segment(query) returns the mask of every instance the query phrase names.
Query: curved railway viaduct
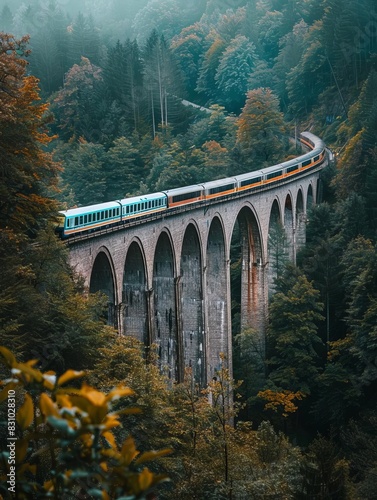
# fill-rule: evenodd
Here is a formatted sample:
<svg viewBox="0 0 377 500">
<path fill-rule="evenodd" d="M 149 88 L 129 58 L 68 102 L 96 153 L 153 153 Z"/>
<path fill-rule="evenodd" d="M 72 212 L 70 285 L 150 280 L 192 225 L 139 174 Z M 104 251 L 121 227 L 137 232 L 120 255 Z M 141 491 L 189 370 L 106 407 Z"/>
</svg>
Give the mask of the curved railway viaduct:
<svg viewBox="0 0 377 500">
<path fill-rule="evenodd" d="M 232 349 L 230 266 L 230 249 L 232 238 L 235 234 L 239 240 L 241 267 L 241 328 L 252 327 L 255 332 L 256 351 L 264 353 L 265 325 L 269 289 L 273 278 L 273 267 L 270 262 L 269 234 L 275 222 L 280 221 L 285 229 L 290 257 L 294 261 L 298 248 L 305 244 L 306 216 L 309 206 L 318 201 L 320 186 L 320 172 L 327 160 L 322 165 L 295 180 L 286 179 L 273 186 L 266 185 L 253 194 L 240 193 L 175 209 L 136 220 L 121 228 L 110 228 L 84 236 L 77 236 L 69 241 L 70 261 L 77 272 L 84 277 L 88 289 L 92 292 L 101 291 L 107 295 L 109 304 L 108 322 L 117 327 L 120 334 L 135 336 L 147 345 L 156 344 L 162 371 L 172 380 L 182 381 L 186 367 L 191 367 L 196 381 L 204 386 L 213 376 L 220 365 L 220 353 L 224 353 L 231 371 Z"/>
</svg>

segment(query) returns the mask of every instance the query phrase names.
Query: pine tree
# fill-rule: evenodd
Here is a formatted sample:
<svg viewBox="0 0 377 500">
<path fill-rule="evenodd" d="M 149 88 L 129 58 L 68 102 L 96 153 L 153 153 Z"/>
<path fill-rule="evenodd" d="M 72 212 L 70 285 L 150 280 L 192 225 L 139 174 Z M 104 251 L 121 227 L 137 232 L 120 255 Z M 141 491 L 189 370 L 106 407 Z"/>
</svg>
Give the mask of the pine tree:
<svg viewBox="0 0 377 500">
<path fill-rule="evenodd" d="M 248 89 L 248 80 L 254 66 L 256 57 L 255 54 L 255 47 L 245 36 L 239 35 L 231 41 L 222 55 L 219 62 L 215 77 L 215 81 L 220 92 L 219 94 L 230 111 L 238 112 L 244 103 L 245 99 L 244 95 Z"/>
<path fill-rule="evenodd" d="M 279 388 L 295 392 L 299 391 L 303 394 L 310 394 L 316 382 L 315 381 L 320 371 L 321 360 L 320 356 L 324 348 L 323 344 L 317 334 L 317 323 L 323 319 L 321 313 L 323 305 L 319 303 L 319 293 L 307 279 L 304 275 L 299 275 L 292 288 L 286 293 L 278 292 L 273 296 L 269 310 L 268 349 L 270 353 L 268 357 L 269 372 L 269 379 Z"/>
<path fill-rule="evenodd" d="M 237 121 L 237 145 L 239 146 L 244 164 L 243 171 L 256 170 L 263 165 L 272 164 L 282 159 L 285 150 L 284 147 L 286 141 L 284 137 L 285 131 L 285 126 L 282 113 L 279 110 L 279 103 L 277 98 L 270 89 L 259 89 L 248 92 L 246 103 Z"/>
<path fill-rule="evenodd" d="M 143 179 L 143 167 L 137 151 L 130 140 L 124 137 L 120 137 L 114 141 L 113 145 L 106 154 L 106 168 L 105 173 L 106 185 L 105 200 L 121 199 L 136 192 L 139 187 L 140 183 Z"/>
<path fill-rule="evenodd" d="M 64 86 L 54 97 L 52 108 L 56 116 L 61 137 L 67 140 L 73 138 L 78 139 L 81 137 L 90 142 L 99 142 L 101 139 L 101 130 L 98 126 L 99 112 L 97 105 L 97 90 L 102 80 L 102 70 L 97 66 L 93 65 L 89 59 L 83 57 L 80 64 L 75 64 L 69 71 L 66 76 Z"/>
</svg>

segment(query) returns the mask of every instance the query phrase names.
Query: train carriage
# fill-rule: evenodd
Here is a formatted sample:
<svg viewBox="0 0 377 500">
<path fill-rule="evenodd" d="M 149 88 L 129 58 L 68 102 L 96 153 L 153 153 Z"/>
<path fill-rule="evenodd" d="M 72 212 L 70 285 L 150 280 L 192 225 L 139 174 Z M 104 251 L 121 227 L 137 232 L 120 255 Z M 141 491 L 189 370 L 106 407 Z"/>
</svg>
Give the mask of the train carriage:
<svg viewBox="0 0 377 500">
<path fill-rule="evenodd" d="M 120 221 L 121 219 L 121 205 L 119 201 L 114 201 L 105 203 L 71 209 L 59 212 L 64 218 L 64 222 L 63 226 L 60 230 L 63 236 L 65 237 L 85 231 L 95 230 Z"/>
<path fill-rule="evenodd" d="M 168 205 L 169 208 L 177 207 L 182 205 L 186 205 L 192 203 L 200 201 L 203 199 L 204 186 L 199 184 L 197 185 L 192 185 L 173 189 L 164 191 L 167 197 Z"/>
<path fill-rule="evenodd" d="M 167 208 L 167 195 L 163 192 L 154 193 L 120 200 L 120 203 L 122 207 L 122 220 L 126 220 L 132 218 L 138 217 L 146 214 L 150 212 L 158 212 Z"/>
<path fill-rule="evenodd" d="M 206 200 L 223 196 L 231 194 L 235 192 L 237 184 L 236 180 L 233 176 L 232 178 L 225 178 L 205 183 L 204 184 L 204 195 Z"/>
</svg>

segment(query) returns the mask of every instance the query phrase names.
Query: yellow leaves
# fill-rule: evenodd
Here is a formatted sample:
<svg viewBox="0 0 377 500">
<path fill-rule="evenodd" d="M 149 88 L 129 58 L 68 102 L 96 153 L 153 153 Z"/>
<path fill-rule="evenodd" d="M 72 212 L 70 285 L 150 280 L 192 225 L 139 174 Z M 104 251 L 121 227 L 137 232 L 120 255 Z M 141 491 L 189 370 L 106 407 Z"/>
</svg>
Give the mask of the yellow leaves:
<svg viewBox="0 0 377 500">
<path fill-rule="evenodd" d="M 112 411 L 111 405 L 119 399 L 133 395 L 133 391 L 127 387 L 120 385 L 105 393 L 85 383 L 79 388 L 62 388 L 67 382 L 82 377 L 84 373 L 73 370 L 69 370 L 57 379 L 55 372 L 41 372 L 34 368 L 37 361 L 33 360 L 19 364 L 13 354 L 6 348 L 0 348 L 1 357 L 12 373 L 13 378 L 2 383 L 5 387 L 1 394 L 9 387 L 20 387 L 26 389 L 23 403 L 16 413 L 16 418 L 19 428 L 23 431 L 27 431 L 34 422 L 34 402 L 27 390 L 32 383 L 33 396 L 40 411 L 34 423 L 33 432 L 26 432 L 17 442 L 17 471 L 18 485 L 30 484 L 30 474 L 38 476 L 38 465 L 29 463 L 30 457 L 50 453 L 52 458 L 51 472 L 56 472 L 56 467 L 62 470 L 59 485 L 54 477 L 41 486 L 48 496 L 71 492 L 78 478 L 87 486 L 98 476 L 93 476 L 93 463 L 101 472 L 101 492 L 104 499 L 135 495 L 140 496 L 148 491 L 156 484 L 166 478 L 155 474 L 145 468 L 141 471 L 137 470 L 140 465 L 167 455 L 172 450 L 150 451 L 139 453 L 134 440 L 130 435 L 119 448 L 111 428 L 121 425 L 119 419 L 120 414 L 135 413 L 140 410 L 133 408 L 128 408 Z M 80 469 L 68 469 L 73 462 L 80 464 Z M 35 448 L 36 438 L 45 444 L 37 449 Z M 63 447 L 67 451 L 63 454 L 58 453 Z"/>
<path fill-rule="evenodd" d="M 119 425 L 118 416 L 117 414 L 109 414 L 110 406 L 111 402 L 122 397 L 132 395 L 133 391 L 126 387 L 120 386 L 114 389 L 107 395 L 84 383 L 81 389 L 70 396 L 70 402 L 83 414 L 88 415 L 82 419 L 86 424 L 97 425 L 102 425 L 104 428 L 109 429 Z"/>
<path fill-rule="evenodd" d="M 138 479 L 139 481 L 139 487 L 140 491 L 145 491 L 149 489 L 152 484 L 154 476 L 149 470 L 145 468 L 141 472 Z"/>
<path fill-rule="evenodd" d="M 59 417 L 59 412 L 56 406 L 56 405 L 46 393 L 42 393 L 40 397 L 39 403 L 40 409 L 42 413 L 45 417 L 51 416 Z"/>
<path fill-rule="evenodd" d="M 129 436 L 123 443 L 121 450 L 121 461 L 122 465 L 129 466 L 133 460 L 138 454 L 139 453 L 136 449 L 136 446 L 133 438 Z"/>
<path fill-rule="evenodd" d="M 16 365 L 16 359 L 11 351 L 6 348 L 2 346 L 0 346 L 0 352 L 4 359 L 3 362 L 3 364 L 5 360 L 5 362 L 8 367 L 12 367 L 15 363 Z"/>
<path fill-rule="evenodd" d="M 338 357 L 343 352 L 348 348 L 349 348 L 352 343 L 351 339 L 348 335 L 344 338 L 336 341 L 329 342 L 329 350 L 327 355 L 328 361 L 332 361 Z"/>
<path fill-rule="evenodd" d="M 110 432 L 108 431 L 104 431 L 102 435 L 107 441 L 113 449 L 117 449 L 115 448 L 117 447 L 114 435 Z"/>
<path fill-rule="evenodd" d="M 140 457 L 136 459 L 135 464 L 138 465 L 144 463 L 148 461 L 152 461 L 156 459 L 167 455 L 172 453 L 172 449 L 166 449 L 162 450 L 156 451 L 153 450 L 148 452 L 144 452 L 144 453 L 140 455 Z"/>
<path fill-rule="evenodd" d="M 58 386 L 61 386 L 65 384 L 65 383 L 74 379 L 80 378 L 85 375 L 83 371 L 67 370 L 63 375 L 59 377 L 58 382 Z"/>
<path fill-rule="evenodd" d="M 293 392 L 286 390 L 280 392 L 269 390 L 260 391 L 257 396 L 268 401 L 268 402 L 265 406 L 265 410 L 271 409 L 275 412 L 277 412 L 280 406 L 282 410 L 282 416 L 286 417 L 295 412 L 298 408 L 294 403 L 294 399 L 300 401 L 306 396 L 299 391 Z"/>
<path fill-rule="evenodd" d="M 102 406 L 105 402 L 106 404 L 106 396 L 101 392 L 96 390 L 89 386 L 85 384 L 84 384 L 81 390 L 78 394 L 86 398 L 89 402 L 95 406 Z"/>
<path fill-rule="evenodd" d="M 28 394 L 26 394 L 24 403 L 19 410 L 18 410 L 16 419 L 18 424 L 22 430 L 26 430 L 31 424 L 33 420 L 34 416 L 34 409 L 33 402 L 31 398 Z"/>
<path fill-rule="evenodd" d="M 118 386 L 118 387 L 114 389 L 110 392 L 106 398 L 107 401 L 113 401 L 119 399 L 120 397 L 131 396 L 134 394 L 134 391 L 127 387 L 122 386 Z"/>
</svg>

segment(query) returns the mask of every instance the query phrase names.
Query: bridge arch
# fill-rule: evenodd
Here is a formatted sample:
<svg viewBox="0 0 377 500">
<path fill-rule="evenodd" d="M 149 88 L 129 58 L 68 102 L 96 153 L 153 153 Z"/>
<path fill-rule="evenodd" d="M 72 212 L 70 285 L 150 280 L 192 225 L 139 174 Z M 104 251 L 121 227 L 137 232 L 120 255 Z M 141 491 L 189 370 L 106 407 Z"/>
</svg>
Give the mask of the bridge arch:
<svg viewBox="0 0 377 500">
<path fill-rule="evenodd" d="M 284 228 L 282 222 L 282 210 L 280 201 L 276 196 L 271 206 L 268 226 L 267 249 L 268 273 L 267 271 L 268 283 L 268 294 L 269 298 L 273 294 L 274 288 L 274 281 L 282 271 L 284 263 L 287 259 L 287 240 Z"/>
<path fill-rule="evenodd" d="M 306 213 L 308 212 L 313 205 L 314 201 L 313 190 L 312 183 L 310 183 L 307 190 L 306 205 Z"/>
<path fill-rule="evenodd" d="M 239 333 L 245 333 L 252 338 L 252 346 L 253 352 L 248 353 L 247 363 L 251 363 L 250 370 L 253 370 L 256 385 L 260 387 L 263 383 L 258 380 L 258 373 L 264 373 L 263 366 L 261 370 L 261 361 L 264 357 L 265 345 L 264 335 L 265 309 L 265 250 L 260 219 L 254 207 L 250 202 L 246 202 L 240 208 L 234 221 L 231 254 L 232 261 L 231 266 L 231 279 L 233 315 L 232 334 L 233 339 Z M 239 364 L 244 362 L 243 353 L 238 350 L 237 360 Z M 237 322 L 237 313 L 240 318 Z"/>
<path fill-rule="evenodd" d="M 177 333 L 176 282 L 176 276 L 175 257 L 173 240 L 168 229 L 164 228 L 160 233 L 155 247 L 153 263 L 153 318 L 154 335 L 151 341 L 157 345 L 160 368 L 170 381 L 174 381 L 179 380 L 179 346 Z"/>
<path fill-rule="evenodd" d="M 123 331 L 126 335 L 130 335 L 147 344 L 149 340 L 147 290 L 147 276 L 145 254 L 141 243 L 138 238 L 134 238 L 129 246 L 127 251 L 124 265 L 122 289 L 122 302 L 120 318 L 123 323 Z"/>
<path fill-rule="evenodd" d="M 304 208 L 304 202 L 303 189 L 301 185 L 297 193 L 296 203 L 295 226 L 295 241 L 296 251 L 300 250 L 305 244 L 306 240 L 306 211 Z"/>
<path fill-rule="evenodd" d="M 233 234 L 238 228 L 240 243 L 241 269 L 241 278 L 240 282 L 241 290 L 241 331 L 245 328 L 251 327 L 258 330 L 260 326 L 260 312 L 259 307 L 264 298 L 263 294 L 264 270 L 264 250 L 262 234 L 260 223 L 256 210 L 251 203 L 246 202 L 239 211 L 233 226 Z"/>
<path fill-rule="evenodd" d="M 179 293 L 179 307 L 180 329 L 182 340 L 182 350 L 181 357 L 184 361 L 184 368 L 191 368 L 194 380 L 202 386 L 205 384 L 205 356 L 203 312 L 203 252 L 199 229 L 196 222 L 191 220 L 186 227 L 183 239 L 180 258 Z"/>
<path fill-rule="evenodd" d="M 91 271 L 89 286 L 89 292 L 92 293 L 100 292 L 106 295 L 108 299 L 108 305 L 106 315 L 106 320 L 108 324 L 117 327 L 117 320 L 116 307 L 118 303 L 117 293 L 116 276 L 114 265 L 110 252 L 105 246 L 101 246 L 98 250 Z"/>
<path fill-rule="evenodd" d="M 215 214 L 210 222 L 207 239 L 205 272 L 207 301 L 206 303 L 207 317 L 206 330 L 206 342 L 207 362 L 208 372 L 206 377 L 210 380 L 215 375 L 215 371 L 221 368 L 220 352 L 226 356 L 229 364 L 229 355 L 231 351 L 229 344 L 229 323 L 228 300 L 229 264 L 225 229 L 223 221 L 219 214 Z"/>
<path fill-rule="evenodd" d="M 289 191 L 285 198 L 284 205 L 284 227 L 286 235 L 288 252 L 289 260 L 293 261 L 294 259 L 294 200 L 291 191 Z"/>
</svg>

